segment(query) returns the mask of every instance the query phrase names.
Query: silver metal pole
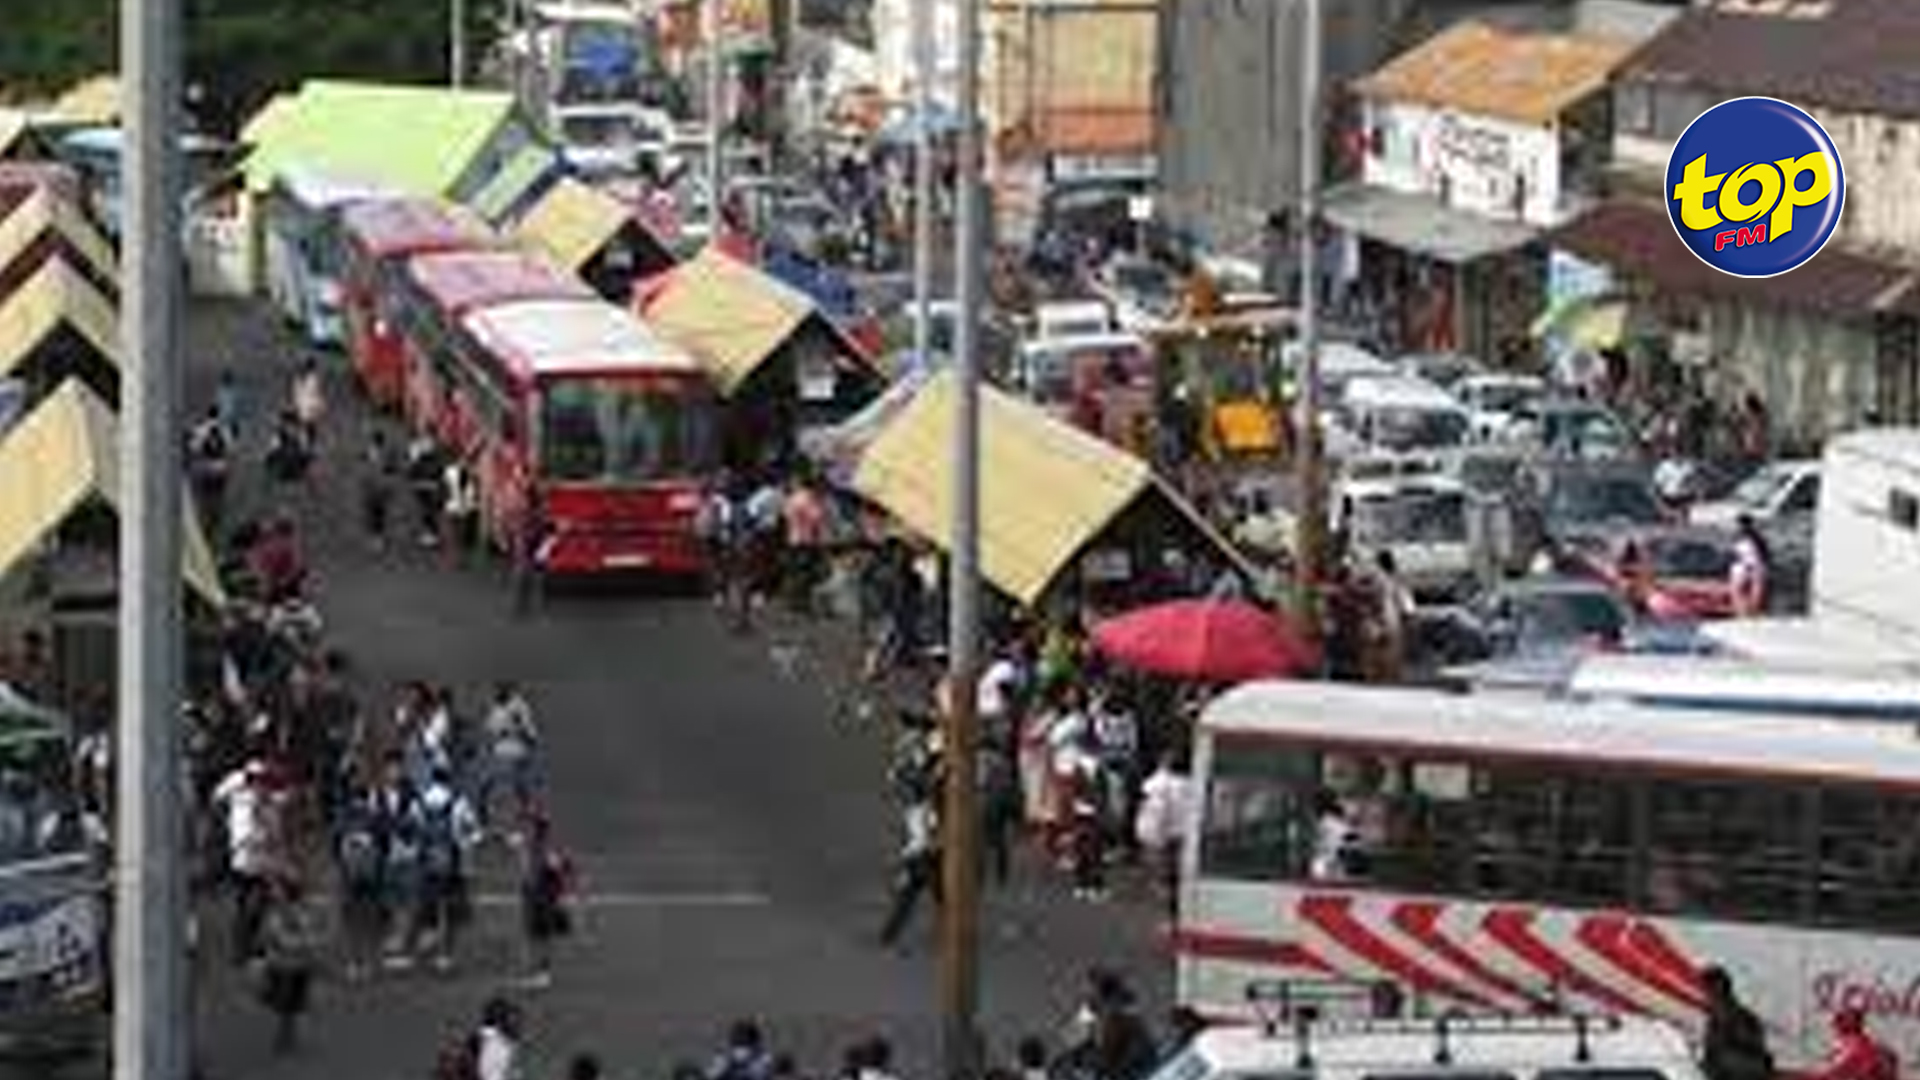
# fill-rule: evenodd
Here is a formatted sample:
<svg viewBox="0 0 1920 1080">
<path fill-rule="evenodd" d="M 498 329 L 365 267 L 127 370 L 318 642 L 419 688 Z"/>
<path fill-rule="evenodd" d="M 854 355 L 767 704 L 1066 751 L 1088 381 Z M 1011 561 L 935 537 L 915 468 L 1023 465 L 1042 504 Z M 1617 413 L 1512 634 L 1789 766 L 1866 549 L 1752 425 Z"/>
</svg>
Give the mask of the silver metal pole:
<svg viewBox="0 0 1920 1080">
<path fill-rule="evenodd" d="M 959 0 L 957 67 L 959 125 L 956 170 L 956 296 L 957 302 L 952 529 L 949 594 L 949 698 L 943 838 L 945 902 L 942 908 L 942 1055 L 947 1080 L 978 1080 L 983 1046 L 977 1022 L 980 991 L 979 942 L 979 818 L 976 779 L 978 742 L 976 688 L 980 660 L 979 499 L 979 453 L 980 315 L 986 235 L 979 66 L 980 0 Z"/>
<path fill-rule="evenodd" d="M 913 106 L 919 126 L 915 134 L 913 287 L 914 291 L 914 348 L 917 361 L 924 364 L 931 358 L 933 281 L 934 272 L 933 169 L 934 139 L 930 120 L 934 105 L 933 83 L 938 73 L 933 10 L 936 0 L 912 0 L 911 31 L 916 81 Z"/>
<path fill-rule="evenodd" d="M 720 0 L 705 0 L 702 7 L 704 25 L 703 36 L 707 49 L 706 92 L 706 112 L 708 120 L 708 139 L 706 167 L 709 196 L 709 244 L 721 236 L 724 176 L 724 77 L 725 65 L 724 30 Z"/>
<path fill-rule="evenodd" d="M 1316 637 L 1320 629 L 1320 591 L 1325 579 L 1324 536 L 1327 523 L 1326 474 L 1320 430 L 1320 353 L 1318 239 L 1322 128 L 1321 119 L 1322 22 L 1321 0 L 1302 0 L 1301 32 L 1298 232 L 1299 236 L 1301 360 L 1297 392 L 1299 401 L 1296 456 L 1301 497 L 1297 542 L 1297 574 L 1302 622 Z"/>
<path fill-rule="evenodd" d="M 456 89 L 464 87 L 467 68 L 466 5 L 465 0 L 449 0 L 449 85 Z"/>
<path fill-rule="evenodd" d="M 129 360 L 121 380 L 118 666 L 114 870 L 114 975 L 113 1072 L 117 1080 L 184 1080 L 188 1064 L 189 1026 L 185 937 L 187 915 L 181 795 L 182 573 L 181 544 L 182 501 L 180 375 L 182 317 L 181 182 L 177 140 L 180 132 L 180 0 L 120 0 L 126 151 L 123 169 L 122 332 Z"/>
</svg>

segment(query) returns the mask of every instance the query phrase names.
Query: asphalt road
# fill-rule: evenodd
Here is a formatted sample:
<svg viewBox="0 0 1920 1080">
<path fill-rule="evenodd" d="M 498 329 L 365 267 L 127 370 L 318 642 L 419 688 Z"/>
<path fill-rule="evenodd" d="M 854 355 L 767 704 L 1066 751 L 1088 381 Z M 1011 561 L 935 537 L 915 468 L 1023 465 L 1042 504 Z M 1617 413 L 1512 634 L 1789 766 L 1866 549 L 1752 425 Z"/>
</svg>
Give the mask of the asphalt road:
<svg viewBox="0 0 1920 1080">
<path fill-rule="evenodd" d="M 310 534 L 320 599 L 333 638 L 353 655 L 368 705 L 388 708 L 396 681 L 416 676 L 449 683 L 470 701 L 503 676 L 528 686 L 546 735 L 549 795 L 560 837 L 581 865 L 585 895 L 579 930 L 563 952 L 554 988 L 519 995 L 529 1014 L 535 1079 L 557 1075 L 568 1053 L 596 1051 L 619 1077 L 662 1077 L 680 1059 L 705 1060 L 733 1016 L 755 1016 L 812 1071 L 829 1071 L 846 1041 L 878 1031 L 895 1040 L 909 1080 L 931 1074 L 938 1028 L 931 920 L 924 916 L 897 954 L 875 945 L 896 836 L 882 781 L 886 735 L 854 720 L 847 705 L 849 650 L 843 629 L 777 626 L 750 637 L 728 635 L 703 599 L 643 588 L 554 598 L 531 620 L 514 621 L 501 567 L 452 568 L 419 550 L 374 552 L 353 533 L 354 486 L 347 472 L 367 422 L 337 358 L 330 361 L 329 453 L 313 499 L 297 509 Z M 235 973 L 212 963 L 200 1007 L 200 1046 L 210 1080 L 382 1080 L 426 1076 L 437 1047 L 515 976 L 512 948 L 517 920 L 503 852 L 483 872 L 479 923 L 456 973 L 388 976 L 368 985 L 320 984 L 304 1049 L 288 1059 L 269 1054 L 269 1019 Z M 1009 890 L 990 895 L 983 924 L 986 1032 L 1000 1054 L 1025 1032 L 1054 1033 L 1070 1011 L 1081 970 L 1095 962 L 1121 966 L 1153 1000 L 1163 999 L 1171 965 L 1155 943 L 1154 913 L 1137 882 L 1111 904 L 1076 903 L 1054 875 L 1029 857 Z M 242 375 L 254 416 L 281 400 L 300 350 L 256 308 L 197 306 L 191 325 L 194 401 L 204 401 L 222 364 Z"/>
</svg>

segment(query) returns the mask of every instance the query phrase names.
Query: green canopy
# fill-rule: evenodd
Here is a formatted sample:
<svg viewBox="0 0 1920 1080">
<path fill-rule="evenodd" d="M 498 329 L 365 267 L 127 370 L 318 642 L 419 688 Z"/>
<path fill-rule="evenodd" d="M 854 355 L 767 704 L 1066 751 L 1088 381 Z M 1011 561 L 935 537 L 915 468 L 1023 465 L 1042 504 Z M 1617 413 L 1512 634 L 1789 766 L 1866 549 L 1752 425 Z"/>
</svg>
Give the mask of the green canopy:
<svg viewBox="0 0 1920 1080">
<path fill-rule="evenodd" d="M 411 86 L 315 80 L 305 83 L 297 94 L 280 96 L 269 103 L 242 133 L 251 148 L 243 167 L 249 190 L 264 191 L 282 171 L 291 168 L 336 179 L 363 182 L 418 196 L 448 196 L 514 114 L 514 100 L 506 93 Z"/>
<path fill-rule="evenodd" d="M 469 205 L 490 222 L 500 224 L 510 218 L 533 189 L 541 184 L 559 165 L 559 158 L 549 147 L 529 143 L 521 148 L 469 199 Z"/>
</svg>

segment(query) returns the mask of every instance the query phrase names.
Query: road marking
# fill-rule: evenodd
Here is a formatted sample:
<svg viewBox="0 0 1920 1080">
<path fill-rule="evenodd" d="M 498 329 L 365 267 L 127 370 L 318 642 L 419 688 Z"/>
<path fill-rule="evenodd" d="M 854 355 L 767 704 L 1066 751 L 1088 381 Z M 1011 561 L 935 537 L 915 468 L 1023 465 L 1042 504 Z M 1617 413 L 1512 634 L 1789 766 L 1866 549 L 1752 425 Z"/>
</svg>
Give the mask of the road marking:
<svg viewBox="0 0 1920 1080">
<path fill-rule="evenodd" d="M 770 906 L 772 898 L 763 893 L 742 890 L 713 892 L 589 892 L 572 897 L 570 902 L 579 908 L 594 909 L 637 908 L 744 908 Z M 478 907 L 519 907 L 522 898 L 516 893 L 481 892 L 473 898 Z"/>
</svg>

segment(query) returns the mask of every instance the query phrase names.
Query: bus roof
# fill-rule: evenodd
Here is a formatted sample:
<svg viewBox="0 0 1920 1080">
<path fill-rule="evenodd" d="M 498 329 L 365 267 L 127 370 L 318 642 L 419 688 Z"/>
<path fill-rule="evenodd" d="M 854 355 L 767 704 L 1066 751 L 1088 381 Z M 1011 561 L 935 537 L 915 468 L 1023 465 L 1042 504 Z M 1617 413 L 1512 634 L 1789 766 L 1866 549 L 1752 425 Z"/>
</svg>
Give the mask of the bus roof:
<svg viewBox="0 0 1920 1080">
<path fill-rule="evenodd" d="M 1262 682 L 1244 685 L 1217 698 L 1202 714 L 1201 727 L 1212 734 L 1237 734 L 1393 753 L 1411 752 L 1578 762 L 1585 768 L 1608 762 L 1650 770 L 1788 776 L 1920 788 L 1920 738 L 1909 726 L 1848 723 L 1836 719 L 1532 700 L 1525 697 L 1453 695 L 1431 690 L 1359 687 L 1320 683 Z"/>
<path fill-rule="evenodd" d="M 553 299 L 590 299 L 596 295 L 582 280 L 545 259 L 528 253 L 508 250 L 469 250 L 427 253 L 411 259 L 407 271 L 410 282 L 437 309 L 458 318 L 479 307 L 528 300 Z"/>
<path fill-rule="evenodd" d="M 663 338 L 628 310 L 598 299 L 539 299 L 503 304 L 472 311 L 462 322 L 475 340 L 501 357 L 521 378 L 571 373 L 617 374 L 650 372 L 695 375 L 704 370 L 689 353 Z"/>
<path fill-rule="evenodd" d="M 1870 666 L 1828 668 L 1790 667 L 1719 657 L 1598 654 L 1584 658 L 1572 674 L 1567 693 L 1578 699 L 1615 700 L 1690 708 L 1713 707 L 1745 711 L 1763 711 L 1920 720 L 1920 669 Z"/>
<path fill-rule="evenodd" d="M 484 221 L 471 211 L 437 200 L 406 198 L 374 200 L 350 204 L 341 213 L 341 232 L 357 249 L 374 258 L 464 247 L 479 247 L 491 244 L 494 238 Z"/>
</svg>

